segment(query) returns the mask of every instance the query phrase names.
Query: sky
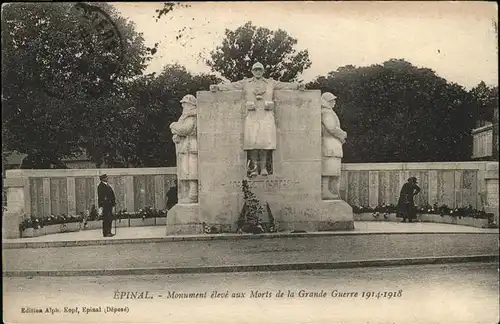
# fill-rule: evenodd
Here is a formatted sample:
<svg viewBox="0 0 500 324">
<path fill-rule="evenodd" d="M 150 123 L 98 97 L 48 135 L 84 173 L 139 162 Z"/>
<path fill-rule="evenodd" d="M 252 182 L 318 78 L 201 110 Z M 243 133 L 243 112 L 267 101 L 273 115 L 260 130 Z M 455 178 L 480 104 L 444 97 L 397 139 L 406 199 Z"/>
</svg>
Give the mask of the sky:
<svg viewBox="0 0 500 324">
<path fill-rule="evenodd" d="M 223 41 L 225 28 L 233 30 L 249 21 L 255 25 L 273 30 L 282 29 L 298 40 L 296 50 L 307 49 L 313 65 L 298 78 L 307 82 L 345 65 L 364 66 L 381 63 L 392 58 L 404 59 L 419 67 L 431 68 L 440 76 L 470 89 L 482 81 L 491 86 L 498 84 L 498 54 L 496 25 L 498 21 L 496 2 L 322 2 L 298 1 L 284 2 L 265 1 L 261 2 L 192 2 L 188 8 L 178 8 L 156 22 L 155 10 L 163 7 L 163 3 L 131 2 L 112 3 L 124 16 L 134 22 L 138 32 L 142 32 L 147 45 L 159 44 L 159 50 L 146 72 L 160 71 L 167 64 L 179 63 L 194 73 L 211 72 L 199 57 L 208 58 L 210 52 Z M 185 27 L 181 40 L 174 38 Z"/>
</svg>

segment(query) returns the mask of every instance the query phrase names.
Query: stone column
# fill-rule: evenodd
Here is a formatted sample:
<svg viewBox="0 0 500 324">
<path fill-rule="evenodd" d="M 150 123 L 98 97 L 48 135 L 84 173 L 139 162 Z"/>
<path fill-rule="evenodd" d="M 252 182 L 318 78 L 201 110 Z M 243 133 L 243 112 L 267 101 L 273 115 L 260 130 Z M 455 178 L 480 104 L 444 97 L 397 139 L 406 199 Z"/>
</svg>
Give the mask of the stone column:
<svg viewBox="0 0 500 324">
<path fill-rule="evenodd" d="M 11 239 L 20 237 L 19 229 L 19 225 L 25 217 L 25 199 L 24 190 L 25 182 L 23 178 L 5 178 L 3 184 L 7 194 L 7 205 L 3 212 L 3 219 L 2 238 L 6 238 Z"/>
<path fill-rule="evenodd" d="M 498 162 L 491 162 L 486 164 L 485 189 L 486 187 L 485 211 L 488 213 L 493 213 L 495 216 L 495 222 L 498 226 L 499 218 L 499 194 L 498 196 L 499 188 L 499 175 Z"/>
</svg>

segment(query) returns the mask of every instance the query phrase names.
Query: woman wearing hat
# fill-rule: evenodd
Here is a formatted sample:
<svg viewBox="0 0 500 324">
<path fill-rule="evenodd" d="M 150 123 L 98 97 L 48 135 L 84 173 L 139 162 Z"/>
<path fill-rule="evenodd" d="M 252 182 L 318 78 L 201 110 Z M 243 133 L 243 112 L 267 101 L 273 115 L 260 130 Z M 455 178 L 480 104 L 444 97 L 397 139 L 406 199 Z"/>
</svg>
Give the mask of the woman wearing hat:
<svg viewBox="0 0 500 324">
<path fill-rule="evenodd" d="M 414 219 L 416 219 L 416 210 L 414 204 L 414 196 L 418 194 L 421 190 L 417 183 L 417 177 L 410 177 L 407 183 L 404 184 L 401 190 L 399 199 L 398 204 L 399 213 L 403 218 L 403 222 L 406 222 L 407 218 L 410 223 Z"/>
</svg>

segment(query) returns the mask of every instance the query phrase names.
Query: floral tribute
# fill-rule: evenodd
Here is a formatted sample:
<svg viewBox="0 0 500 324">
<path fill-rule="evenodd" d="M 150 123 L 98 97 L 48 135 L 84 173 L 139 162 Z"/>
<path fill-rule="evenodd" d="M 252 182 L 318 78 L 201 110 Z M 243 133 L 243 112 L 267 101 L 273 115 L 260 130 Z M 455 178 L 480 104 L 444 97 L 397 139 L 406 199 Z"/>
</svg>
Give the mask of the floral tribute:
<svg viewBox="0 0 500 324">
<path fill-rule="evenodd" d="M 269 223 L 262 223 L 262 216 L 264 213 L 264 209 L 260 202 L 257 198 L 255 194 L 251 192 L 247 180 L 242 180 L 242 188 L 244 195 L 244 204 L 237 223 L 237 233 L 249 233 L 258 234 L 266 232 L 276 232 L 277 228 L 276 223 L 271 211 L 269 204 L 266 201 L 266 209 L 269 219 Z"/>
<path fill-rule="evenodd" d="M 36 229 L 43 228 L 44 226 L 65 224 L 70 223 L 75 223 L 79 222 L 86 226 L 89 221 L 98 221 L 103 219 L 98 213 L 97 208 L 93 205 L 87 217 L 83 211 L 78 215 L 69 215 L 63 214 L 59 215 L 37 216 L 31 216 L 23 220 L 19 225 L 19 229 L 21 232 L 30 228 Z M 128 212 L 125 210 L 120 210 L 114 214 L 114 219 L 120 220 L 131 219 L 142 219 L 167 217 L 167 210 L 159 209 L 154 209 L 150 207 L 146 207 L 136 212 Z"/>
<path fill-rule="evenodd" d="M 441 217 L 448 216 L 455 217 L 459 219 L 467 217 L 479 219 L 488 219 L 489 226 L 497 226 L 494 222 L 494 215 L 491 213 L 487 213 L 483 210 L 476 210 L 473 206 L 469 205 L 465 207 L 451 208 L 444 204 L 440 205 L 434 202 L 433 206 L 429 204 L 416 207 L 417 214 L 423 214 L 440 215 Z M 357 214 L 364 213 L 372 213 L 373 218 L 378 219 L 382 216 L 384 219 L 388 219 L 389 214 L 396 214 L 399 218 L 398 211 L 398 206 L 391 204 L 388 205 L 384 203 L 384 204 L 375 207 L 363 206 L 352 206 L 353 212 Z"/>
</svg>

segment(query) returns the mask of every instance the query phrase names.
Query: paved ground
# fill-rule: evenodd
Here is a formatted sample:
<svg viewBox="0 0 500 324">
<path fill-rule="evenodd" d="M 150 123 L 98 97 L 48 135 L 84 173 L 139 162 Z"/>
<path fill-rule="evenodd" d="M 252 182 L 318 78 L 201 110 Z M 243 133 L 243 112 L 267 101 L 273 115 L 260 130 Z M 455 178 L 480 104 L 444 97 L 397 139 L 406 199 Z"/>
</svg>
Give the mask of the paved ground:
<svg viewBox="0 0 500 324">
<path fill-rule="evenodd" d="M 373 221 L 369 222 L 355 222 L 355 231 L 341 231 L 331 233 L 333 234 L 340 234 L 351 233 L 355 234 L 372 233 L 412 233 L 435 232 L 452 233 L 450 232 L 463 233 L 498 233 L 499 229 L 485 229 L 466 226 L 447 224 L 425 223 L 402 223 L 378 221 Z M 151 238 L 159 238 L 167 236 L 165 226 L 148 226 L 146 227 L 129 227 L 117 228 L 117 236 L 110 238 L 102 238 L 102 230 L 84 230 L 77 232 L 61 233 L 48 235 L 32 238 L 10 239 L 4 239 L 3 242 L 7 243 L 30 242 L 78 241 L 93 240 L 111 240 L 128 239 Z"/>
<path fill-rule="evenodd" d="M 328 263 L 351 261 L 410 258 L 458 256 L 498 255 L 498 234 L 455 233 L 421 234 L 397 234 L 344 235 L 221 240 L 197 241 L 193 240 L 85 246 L 37 248 L 3 249 L 3 271 L 35 270 L 50 271 L 69 270 L 74 271 L 150 268 L 187 268 L 281 264 Z"/>
<path fill-rule="evenodd" d="M 484 324 L 497 323 L 499 318 L 498 264 L 492 263 L 480 264 L 470 263 L 451 265 L 438 265 L 311 271 L 216 274 L 192 274 L 153 276 L 62 277 L 3 278 L 4 323 L 25 323 L 29 322 L 64 323 L 84 322 L 103 323 L 221 323 L 345 323 L 450 323 Z M 115 294 L 128 291 L 146 291 L 154 299 L 140 300 L 114 299 Z M 188 299 L 168 299 L 168 292 L 207 293 L 206 298 Z M 107 306 L 122 308 L 129 312 L 83 314 L 83 307 L 101 307 L 103 313 Z M 47 307 L 58 308 L 62 313 L 48 314 L 21 314 L 22 307 L 41 308 L 44 312 Z M 245 298 L 209 298 L 213 290 L 223 293 L 245 293 Z M 325 292 L 327 297 L 297 297 L 300 290 L 311 292 Z M 358 297 L 331 297 L 333 290 L 341 292 L 358 292 Z M 251 290 L 264 293 L 268 291 L 272 297 L 250 298 Z M 73 308 L 78 307 L 79 314 L 63 313 L 64 307 Z M 368 299 L 362 297 L 362 292 L 374 292 L 376 296 Z M 283 297 L 275 297 L 279 290 L 285 293 Z M 295 293 L 295 297 L 288 297 L 288 290 Z M 389 299 L 389 292 L 397 296 Z"/>
</svg>

